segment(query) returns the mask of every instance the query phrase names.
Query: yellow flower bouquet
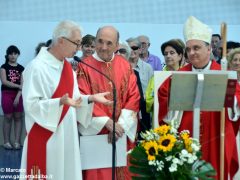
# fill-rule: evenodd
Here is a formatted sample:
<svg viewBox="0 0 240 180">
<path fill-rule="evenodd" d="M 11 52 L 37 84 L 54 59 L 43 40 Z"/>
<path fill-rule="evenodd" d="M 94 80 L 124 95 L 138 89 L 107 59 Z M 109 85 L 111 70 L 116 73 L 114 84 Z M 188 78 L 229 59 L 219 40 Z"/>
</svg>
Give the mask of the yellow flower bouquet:
<svg viewBox="0 0 240 180">
<path fill-rule="evenodd" d="M 214 179 L 210 178 L 216 174 L 216 173 L 212 166 L 208 163 L 201 159 L 200 145 L 198 140 L 190 137 L 190 133 L 186 130 L 179 133 L 177 131 L 172 125 L 163 125 L 156 128 L 141 134 L 142 139 L 143 138 L 135 148 L 129 151 L 130 161 L 131 165 L 129 169 L 134 175 L 131 179 L 143 179 L 160 180 L 164 179 L 173 180 L 189 180 L 198 178 L 202 180 L 207 179 Z"/>
</svg>

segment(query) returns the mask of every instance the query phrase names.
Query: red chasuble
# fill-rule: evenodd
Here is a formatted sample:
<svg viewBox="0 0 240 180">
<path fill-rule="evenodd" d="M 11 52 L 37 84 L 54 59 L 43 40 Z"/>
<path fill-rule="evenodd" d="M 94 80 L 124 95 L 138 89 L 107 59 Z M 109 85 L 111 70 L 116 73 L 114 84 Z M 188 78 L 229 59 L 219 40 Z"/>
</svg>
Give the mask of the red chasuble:
<svg viewBox="0 0 240 180">
<path fill-rule="evenodd" d="M 214 168 L 217 172 L 216 178 L 219 179 L 220 175 L 220 116 L 220 112 L 208 112 L 200 111 L 200 139 L 202 155 L 202 159 L 203 159 L 212 164 Z M 226 111 L 225 132 L 225 179 L 227 179 L 228 172 L 232 178 L 238 169 L 238 159 L 236 141 L 234 129 L 234 122 L 230 121 Z M 159 124 L 163 124 L 163 118 L 167 115 L 168 109 L 168 102 L 170 90 L 171 79 L 169 78 L 164 81 L 164 82 L 160 87 L 158 91 L 159 111 L 158 120 L 159 118 Z M 189 130 L 192 137 L 193 119 L 193 111 L 184 111 L 180 126 L 178 130 L 179 132 L 183 130 Z M 221 69 L 220 65 L 213 61 L 210 68 L 212 70 L 219 70 Z M 192 65 L 188 64 L 178 71 L 192 71 Z"/>
<path fill-rule="evenodd" d="M 136 77 L 129 63 L 119 55 L 115 55 L 114 59 L 110 62 L 106 62 L 98 61 L 91 56 L 85 59 L 84 58 L 84 62 L 94 67 L 102 72 L 115 82 L 116 88 L 117 99 L 116 108 L 116 116 L 115 120 L 117 121 L 120 115 L 122 109 L 126 109 L 131 110 L 137 112 L 139 111 L 139 101 L 140 97 L 139 92 L 136 81 Z M 100 74 L 91 68 L 90 68 L 85 65 L 80 63 L 79 65 L 78 78 L 78 83 L 80 91 L 84 94 L 93 94 L 108 91 L 112 93 L 106 98 L 113 100 L 112 87 L 113 87 L 110 81 Z M 102 179 L 106 180 L 111 179 L 111 168 L 103 168 L 101 169 L 91 170 L 87 170 L 83 172 L 83 180 L 98 180 Z M 112 106 L 106 106 L 102 104 L 96 103 L 94 105 L 93 117 L 101 117 L 106 116 L 112 119 L 112 113 L 113 111 Z M 130 175 L 126 166 L 123 168 L 116 168 L 116 179 L 131 179 Z M 110 132 L 104 127 L 99 134 L 107 134 Z M 133 144 L 128 141 L 128 149 L 133 147 Z M 111 156 L 111 154 L 108 155 Z"/>
<path fill-rule="evenodd" d="M 31 129 L 28 135 L 28 139 L 27 160 L 27 175 L 31 175 L 32 172 L 34 176 L 38 174 L 37 170 L 39 169 L 42 176 L 47 174 L 47 169 L 46 165 L 47 159 L 46 160 L 47 154 L 47 143 L 53 132 L 46 129 L 35 123 Z M 57 88 L 52 97 L 53 98 L 57 98 L 61 97 L 65 94 L 68 93 L 70 98 L 72 97 L 73 93 L 73 83 L 74 85 L 73 77 L 73 73 L 71 65 L 65 60 L 64 59 L 64 64 L 59 84 Z M 69 108 L 69 106 L 65 105 L 64 104 L 61 116 L 59 120 L 59 125 L 63 119 Z"/>
<path fill-rule="evenodd" d="M 240 84 L 238 83 L 236 83 L 236 89 L 235 96 L 237 100 L 238 104 L 239 107 L 240 105 Z M 235 134 L 239 134 L 238 133 L 240 126 L 240 119 L 239 119 L 235 122 L 234 123 L 234 128 Z"/>
</svg>

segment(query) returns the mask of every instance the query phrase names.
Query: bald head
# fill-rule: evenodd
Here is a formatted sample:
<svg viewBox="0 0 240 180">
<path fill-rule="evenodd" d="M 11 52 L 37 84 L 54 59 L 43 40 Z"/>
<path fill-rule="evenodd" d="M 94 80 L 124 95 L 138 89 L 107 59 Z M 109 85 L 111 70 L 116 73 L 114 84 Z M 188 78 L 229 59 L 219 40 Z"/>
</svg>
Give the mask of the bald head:
<svg viewBox="0 0 240 180">
<path fill-rule="evenodd" d="M 99 28 L 97 32 L 96 37 L 98 37 L 98 35 L 103 33 L 104 34 L 108 34 L 116 38 L 115 39 L 116 43 L 120 42 L 119 41 L 120 36 L 118 31 L 115 27 L 111 26 L 104 26 L 100 28 Z"/>
<path fill-rule="evenodd" d="M 119 32 L 112 26 L 106 26 L 99 28 L 96 35 L 96 52 L 99 57 L 103 60 L 107 62 L 111 60 L 113 56 L 114 52 L 118 49 L 119 42 L 118 44 L 119 38 Z"/>
</svg>

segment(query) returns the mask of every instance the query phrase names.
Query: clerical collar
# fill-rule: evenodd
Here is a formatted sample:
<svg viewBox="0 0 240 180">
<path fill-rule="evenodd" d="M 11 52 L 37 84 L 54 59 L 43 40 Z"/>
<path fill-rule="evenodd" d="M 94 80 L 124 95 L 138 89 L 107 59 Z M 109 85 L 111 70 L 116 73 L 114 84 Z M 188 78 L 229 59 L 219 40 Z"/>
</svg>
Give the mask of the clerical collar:
<svg viewBox="0 0 240 180">
<path fill-rule="evenodd" d="M 106 61 L 102 60 L 97 54 L 96 51 L 93 55 L 94 58 L 98 61 L 102 62 L 106 62 Z M 113 55 L 110 61 L 107 62 L 111 62 L 114 58 L 115 56 L 115 55 L 113 52 Z"/>
<path fill-rule="evenodd" d="M 37 54 L 36 59 L 41 59 L 39 60 L 43 61 L 54 68 L 58 69 L 62 69 L 63 67 L 64 61 L 61 61 L 55 57 L 52 53 L 49 52 L 47 47 L 42 47 L 39 53 Z"/>
<path fill-rule="evenodd" d="M 192 66 L 192 71 L 201 72 L 201 71 L 210 70 L 210 69 L 212 62 L 213 61 L 209 61 L 207 65 L 206 64 L 203 68 L 199 69 L 201 68 L 194 68 L 196 67 Z"/>
</svg>

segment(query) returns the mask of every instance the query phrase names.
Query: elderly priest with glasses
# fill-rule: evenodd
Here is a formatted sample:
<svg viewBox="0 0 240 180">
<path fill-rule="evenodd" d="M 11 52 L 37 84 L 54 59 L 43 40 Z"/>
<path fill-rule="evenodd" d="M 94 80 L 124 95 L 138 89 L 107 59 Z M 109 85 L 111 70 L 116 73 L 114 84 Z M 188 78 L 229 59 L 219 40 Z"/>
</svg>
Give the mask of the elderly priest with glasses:
<svg viewBox="0 0 240 180">
<path fill-rule="evenodd" d="M 82 178 L 77 125 L 77 121 L 83 126 L 87 128 L 92 122 L 91 118 L 93 107 L 93 102 L 108 104 L 113 103 L 103 97 L 110 93 L 102 93 L 90 95 L 81 95 L 79 91 L 75 73 L 73 71 L 71 65 L 67 62 L 65 58 L 73 57 L 80 47 L 82 37 L 80 27 L 75 23 L 71 21 L 63 21 L 57 25 L 53 34 L 52 43 L 50 48 L 43 47 L 39 53 L 27 66 L 23 74 L 23 100 L 25 112 L 25 121 L 27 133 L 23 148 L 21 169 L 26 171 L 21 171 L 20 179 L 32 179 L 81 180 Z"/>
</svg>

